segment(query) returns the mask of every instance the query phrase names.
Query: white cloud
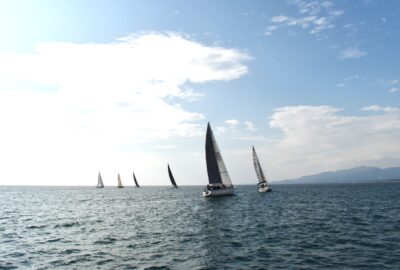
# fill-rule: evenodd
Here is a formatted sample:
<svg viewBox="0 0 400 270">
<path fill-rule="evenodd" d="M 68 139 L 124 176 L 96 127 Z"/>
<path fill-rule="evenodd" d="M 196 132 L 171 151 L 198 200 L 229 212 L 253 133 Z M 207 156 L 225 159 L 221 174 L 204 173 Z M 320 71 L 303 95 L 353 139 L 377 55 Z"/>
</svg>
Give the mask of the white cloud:
<svg viewBox="0 0 400 270">
<path fill-rule="evenodd" d="M 279 16 L 275 16 L 271 18 L 271 22 L 276 23 L 281 23 L 285 22 L 290 18 L 284 15 L 277 15 Z"/>
<path fill-rule="evenodd" d="M 227 128 L 226 127 L 218 126 L 217 126 L 216 130 L 216 134 L 219 134 L 217 135 L 225 133 L 227 130 Z"/>
<path fill-rule="evenodd" d="M 338 83 L 336 86 L 340 88 L 344 87 L 346 85 L 343 83 Z"/>
<path fill-rule="evenodd" d="M 270 25 L 272 26 L 268 26 L 264 34 L 268 36 L 272 35 L 274 31 L 276 31 L 279 27 L 276 25 Z"/>
<path fill-rule="evenodd" d="M 238 120 L 234 119 L 229 119 L 231 120 L 226 120 L 225 122 L 226 126 L 227 124 L 230 129 L 231 127 L 231 129 L 236 127 L 240 122 Z"/>
<path fill-rule="evenodd" d="M 331 11 L 330 14 L 334 16 L 340 16 L 344 14 L 344 11 L 342 10 L 333 10 L 335 11 Z"/>
<path fill-rule="evenodd" d="M 390 93 L 395 93 L 400 91 L 400 89 L 396 87 L 394 87 L 390 89 L 389 90 Z"/>
<path fill-rule="evenodd" d="M 396 113 L 400 112 L 400 109 L 395 107 L 384 107 L 377 105 L 370 105 L 372 106 L 368 106 L 361 109 L 364 111 L 368 111 L 381 112 L 392 113 Z"/>
<path fill-rule="evenodd" d="M 398 141 L 400 134 L 400 108 L 374 106 L 363 108 L 364 111 L 373 111 L 377 114 L 363 116 L 345 115 L 341 114 L 342 109 L 329 106 L 295 106 L 278 108 L 272 116 L 270 123 L 271 127 L 279 129 L 282 133 L 283 137 L 275 142 L 267 145 L 265 149 L 271 157 L 267 157 L 272 176 L 279 175 L 279 178 L 291 178 L 323 171 L 347 168 L 360 165 L 397 166 L 400 161 L 400 145 Z M 279 168 L 285 168 L 284 172 L 278 172 Z"/>
<path fill-rule="evenodd" d="M 204 132 L 198 121 L 204 119 L 203 113 L 186 111 L 180 103 L 199 98 L 203 95 L 188 87 L 186 83 L 202 83 L 219 80 L 227 81 L 238 78 L 247 73 L 247 67 L 242 63 L 251 58 L 247 54 L 234 49 L 207 46 L 178 34 L 146 33 L 122 38 L 111 43 L 98 44 L 94 43 L 82 44 L 53 42 L 39 44 L 35 52 L 28 54 L 0 54 L 0 122 L 2 133 L 0 161 L 9 168 L 9 178 L 28 179 L 22 173 L 37 173 L 43 181 L 51 181 L 66 164 L 87 180 L 92 169 L 103 164 L 112 167 L 130 163 L 120 161 L 126 151 L 123 145 L 135 145 L 140 148 L 140 142 L 151 142 L 163 138 L 201 136 Z M 23 170 L 18 169 L 30 163 L 37 167 Z M 41 175 L 42 171 L 47 171 L 48 175 Z M 69 184 L 64 181 L 58 184 Z"/>
<path fill-rule="evenodd" d="M 367 53 L 364 51 L 362 51 L 357 48 L 352 47 L 344 50 L 340 53 L 339 58 L 344 59 L 350 59 L 359 58 L 365 56 Z"/>
<path fill-rule="evenodd" d="M 254 127 L 254 124 L 250 121 L 245 121 L 246 130 L 250 131 L 254 131 L 258 130 Z"/>
</svg>

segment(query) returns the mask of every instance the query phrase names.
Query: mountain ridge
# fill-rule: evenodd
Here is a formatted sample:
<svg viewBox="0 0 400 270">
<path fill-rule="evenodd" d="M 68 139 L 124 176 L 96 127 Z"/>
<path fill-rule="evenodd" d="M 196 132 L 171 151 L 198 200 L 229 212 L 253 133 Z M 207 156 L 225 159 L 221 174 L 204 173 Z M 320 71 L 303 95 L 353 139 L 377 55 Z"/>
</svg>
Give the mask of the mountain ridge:
<svg viewBox="0 0 400 270">
<path fill-rule="evenodd" d="M 335 171 L 322 172 L 317 174 L 310 175 L 304 176 L 298 178 L 281 180 L 272 181 L 273 183 L 284 184 L 304 184 L 335 183 L 353 183 L 374 182 L 378 182 L 394 180 L 400 180 L 400 167 L 381 168 L 377 167 L 369 166 L 360 166 L 352 168 Z"/>
</svg>

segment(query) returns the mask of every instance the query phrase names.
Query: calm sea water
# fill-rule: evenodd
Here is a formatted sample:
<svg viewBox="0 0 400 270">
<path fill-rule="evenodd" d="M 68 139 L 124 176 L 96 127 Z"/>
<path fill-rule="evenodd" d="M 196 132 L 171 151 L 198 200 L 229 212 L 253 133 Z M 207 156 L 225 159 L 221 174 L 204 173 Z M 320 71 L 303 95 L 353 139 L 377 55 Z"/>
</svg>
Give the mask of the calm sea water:
<svg viewBox="0 0 400 270">
<path fill-rule="evenodd" d="M 169 187 L 111 188 L 100 189 L 76 187 L 0 187 L 0 269 L 311 269 L 400 269 L 400 184 L 350 184 L 346 185 L 275 185 L 272 193 L 258 194 L 255 186 L 237 186 L 237 196 L 204 199 L 201 195 L 202 187 L 182 187 L 175 189 Z"/>
</svg>

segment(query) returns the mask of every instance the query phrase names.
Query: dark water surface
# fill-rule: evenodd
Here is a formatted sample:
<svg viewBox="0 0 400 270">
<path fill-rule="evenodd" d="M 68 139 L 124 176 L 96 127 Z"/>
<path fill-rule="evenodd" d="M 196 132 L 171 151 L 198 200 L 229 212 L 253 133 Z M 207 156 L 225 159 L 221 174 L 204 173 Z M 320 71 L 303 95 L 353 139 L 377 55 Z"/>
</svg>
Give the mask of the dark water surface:
<svg viewBox="0 0 400 270">
<path fill-rule="evenodd" d="M 76 187 L 0 187 L 0 269 L 250 269 L 400 269 L 400 184 L 302 185 L 275 185 L 272 193 L 258 194 L 255 186 L 238 186 L 237 196 L 205 199 L 201 195 L 202 187 L 182 187 L 175 189 L 170 187 L 112 188 L 99 189 Z"/>
</svg>

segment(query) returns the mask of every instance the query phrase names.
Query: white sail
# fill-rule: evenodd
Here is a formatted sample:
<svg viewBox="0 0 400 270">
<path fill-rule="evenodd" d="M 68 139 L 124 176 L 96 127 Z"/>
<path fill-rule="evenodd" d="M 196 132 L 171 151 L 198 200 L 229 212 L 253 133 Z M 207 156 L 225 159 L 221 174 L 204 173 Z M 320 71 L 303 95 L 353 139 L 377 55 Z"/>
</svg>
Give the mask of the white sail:
<svg viewBox="0 0 400 270">
<path fill-rule="evenodd" d="M 213 133 L 211 129 L 210 124 L 208 124 L 206 139 L 206 158 L 209 171 L 210 183 L 217 183 L 217 181 L 213 180 L 210 176 L 217 174 L 212 178 L 220 178 L 222 183 L 227 187 L 232 186 L 232 183 L 223 160 L 219 149 Z M 217 166 L 213 164 L 216 160 Z M 216 172 L 214 168 L 218 169 Z"/>
<path fill-rule="evenodd" d="M 121 188 L 123 187 L 121 179 L 120 174 L 118 174 L 118 187 Z"/>
<path fill-rule="evenodd" d="M 252 152 L 253 156 L 253 160 L 254 166 L 257 176 L 259 183 L 267 183 L 267 180 L 264 174 L 259 161 L 254 147 L 253 146 Z"/>
<path fill-rule="evenodd" d="M 96 187 L 99 188 L 103 188 L 104 186 L 100 172 L 99 171 L 98 178 L 98 183 Z"/>
</svg>

